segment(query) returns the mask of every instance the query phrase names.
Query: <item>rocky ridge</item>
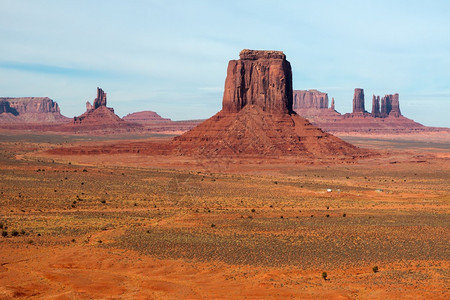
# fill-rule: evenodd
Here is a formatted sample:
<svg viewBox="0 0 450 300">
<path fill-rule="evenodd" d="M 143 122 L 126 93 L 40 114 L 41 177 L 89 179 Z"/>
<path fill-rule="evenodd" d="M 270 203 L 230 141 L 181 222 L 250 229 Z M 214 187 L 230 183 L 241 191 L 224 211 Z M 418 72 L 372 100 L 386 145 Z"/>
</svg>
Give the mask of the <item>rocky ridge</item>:
<svg viewBox="0 0 450 300">
<path fill-rule="evenodd" d="M 61 114 L 58 104 L 53 100 L 47 97 L 28 97 L 14 98 L 4 97 L 0 99 L 0 122 L 25 123 L 61 123 L 66 122 L 70 119 Z"/>
</svg>

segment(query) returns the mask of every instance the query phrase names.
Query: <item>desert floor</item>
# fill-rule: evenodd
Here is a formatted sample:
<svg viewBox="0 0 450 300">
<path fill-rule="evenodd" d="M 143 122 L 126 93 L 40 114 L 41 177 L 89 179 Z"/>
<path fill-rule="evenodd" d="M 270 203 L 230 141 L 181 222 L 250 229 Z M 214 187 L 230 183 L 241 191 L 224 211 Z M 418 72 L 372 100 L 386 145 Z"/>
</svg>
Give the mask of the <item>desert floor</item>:
<svg viewBox="0 0 450 300">
<path fill-rule="evenodd" d="M 139 299 L 259 299 L 263 298 L 342 299 L 450 299 L 450 230 L 450 142 L 437 136 L 391 138 L 347 136 L 346 140 L 361 146 L 382 151 L 380 156 L 344 164 L 287 162 L 277 164 L 259 159 L 251 163 L 215 158 L 164 158 L 139 154 L 53 155 L 43 152 L 50 148 L 129 142 L 130 137 L 97 137 L 0 132 L 0 246 L 0 299 L 20 297 L 66 299 L 118 298 Z M 138 140 L 167 139 L 163 136 L 146 136 Z M 327 273 L 326 281 L 321 275 Z"/>
</svg>

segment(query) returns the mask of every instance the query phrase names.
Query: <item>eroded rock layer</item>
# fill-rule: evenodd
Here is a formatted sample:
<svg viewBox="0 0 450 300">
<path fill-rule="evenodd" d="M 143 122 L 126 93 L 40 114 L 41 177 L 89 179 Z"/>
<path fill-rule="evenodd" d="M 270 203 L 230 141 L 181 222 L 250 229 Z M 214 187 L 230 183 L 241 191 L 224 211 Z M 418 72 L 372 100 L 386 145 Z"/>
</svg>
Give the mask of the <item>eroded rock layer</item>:
<svg viewBox="0 0 450 300">
<path fill-rule="evenodd" d="M 360 88 L 355 88 L 354 92 L 353 103 L 353 113 L 365 113 L 364 93 L 364 90 Z"/>
<path fill-rule="evenodd" d="M 321 92 L 317 90 L 293 90 L 293 110 L 295 111 L 305 109 L 328 109 L 328 94 Z"/>
<path fill-rule="evenodd" d="M 87 111 L 83 114 L 74 118 L 73 124 L 78 125 L 82 124 L 85 125 L 92 125 L 111 124 L 124 122 L 121 118 L 114 113 L 114 109 L 107 107 L 107 101 L 106 94 L 101 88 L 97 88 L 97 96 L 94 101 L 92 106 L 88 101 L 86 105 Z"/>
<path fill-rule="evenodd" d="M 70 119 L 60 114 L 59 104 L 47 97 L 32 97 L 10 98 L 0 98 L 0 122 L 27 123 L 59 123 L 68 121 Z"/>
<path fill-rule="evenodd" d="M 240 60 L 231 60 L 228 65 L 223 101 L 222 110 L 226 112 L 233 113 L 238 112 L 247 105 L 254 105 L 259 106 L 264 112 L 284 114 L 292 112 L 292 75 L 290 63 L 286 59 L 284 53 L 280 51 L 258 51 L 245 49 L 240 52 Z"/>
<path fill-rule="evenodd" d="M 254 156 L 265 157 L 289 155 L 317 159 L 321 158 L 340 157 L 351 158 L 365 155 L 366 152 L 327 133 L 314 126 L 308 121 L 292 111 L 292 79 L 290 65 L 281 51 L 265 51 L 243 50 L 240 54 L 240 60 L 233 60 L 229 62 L 224 94 L 222 110 L 214 116 L 193 129 L 174 139 L 173 143 L 174 151 L 181 155 L 198 155 L 206 157 L 217 156 Z"/>
</svg>

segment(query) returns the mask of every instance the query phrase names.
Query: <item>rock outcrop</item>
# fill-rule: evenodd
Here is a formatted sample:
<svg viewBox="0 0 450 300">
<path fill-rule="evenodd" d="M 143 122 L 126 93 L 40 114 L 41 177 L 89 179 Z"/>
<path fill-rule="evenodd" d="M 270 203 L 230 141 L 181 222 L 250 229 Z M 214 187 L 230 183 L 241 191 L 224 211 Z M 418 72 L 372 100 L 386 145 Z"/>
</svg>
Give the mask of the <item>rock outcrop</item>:
<svg viewBox="0 0 450 300">
<path fill-rule="evenodd" d="M 192 155 L 207 159 L 211 157 L 261 157 L 265 158 L 276 157 L 295 156 L 300 159 L 335 159 L 339 157 L 346 159 L 364 155 L 366 152 L 338 138 L 326 133 L 314 126 L 307 120 L 293 112 L 292 105 L 292 81 L 290 64 L 281 51 L 265 51 L 243 50 L 240 54 L 240 60 L 233 60 L 229 62 L 225 86 L 222 110 L 193 129 L 174 139 L 173 146 L 179 155 Z"/>
<path fill-rule="evenodd" d="M 365 113 L 364 94 L 364 90 L 360 88 L 355 88 L 354 92 L 353 103 L 353 113 Z"/>
<path fill-rule="evenodd" d="M 107 107 L 107 101 L 106 94 L 101 88 L 97 88 L 97 96 L 93 102 L 92 109 L 88 110 L 83 114 L 79 116 L 74 117 L 73 124 L 78 125 L 82 124 L 87 125 L 91 125 L 114 124 L 124 122 L 121 118 L 114 113 L 114 109 Z M 88 109 L 90 107 L 87 102 L 86 108 Z"/>
<path fill-rule="evenodd" d="M 401 114 L 399 104 L 399 94 L 397 93 L 392 95 L 393 94 L 386 95 L 382 98 L 381 102 L 381 106 L 380 113 L 383 118 L 390 116 L 397 117 L 401 116 Z"/>
<path fill-rule="evenodd" d="M 317 90 L 294 90 L 293 93 L 293 108 L 295 111 L 303 109 L 328 109 L 328 94 L 321 92 Z"/>
<path fill-rule="evenodd" d="M 126 121 L 131 122 L 142 124 L 166 123 L 171 122 L 171 120 L 167 118 L 163 118 L 158 114 L 156 112 L 150 111 L 140 111 L 142 112 L 137 112 L 129 114 L 123 117 L 122 119 Z"/>
<path fill-rule="evenodd" d="M 3 99 L 0 99 L 0 114 L 3 113 L 9 113 L 13 115 L 18 115 L 18 113 L 15 109 L 11 108 L 10 104 L 7 100 Z"/>
<path fill-rule="evenodd" d="M 107 95 L 106 94 L 101 88 L 97 87 L 97 96 L 94 100 L 93 107 L 95 109 L 99 108 L 101 106 L 106 106 L 107 99 Z"/>
<path fill-rule="evenodd" d="M 10 98 L 0 98 L 0 122 L 31 123 L 57 123 L 66 122 L 70 119 L 62 115 L 61 115 L 59 107 L 57 103 L 48 97 L 32 97 Z"/>
<path fill-rule="evenodd" d="M 228 65 L 227 74 L 223 99 L 223 111 L 231 113 L 238 112 L 247 105 L 256 105 L 266 112 L 271 113 L 283 114 L 292 112 L 292 76 L 290 63 L 286 59 L 284 53 L 280 51 L 258 51 L 245 49 L 240 52 L 240 60 L 231 60 Z"/>
<path fill-rule="evenodd" d="M 404 133 L 424 131 L 428 130 L 432 131 L 436 129 L 426 127 L 421 124 L 416 122 L 401 115 L 399 104 L 399 94 L 389 94 L 380 99 L 380 96 L 373 95 L 372 100 L 372 113 L 366 112 L 364 108 L 364 93 L 363 89 L 355 89 L 353 101 L 353 113 L 347 113 L 343 115 L 334 110 L 334 97 L 330 109 L 296 109 L 295 111 L 307 119 L 314 125 L 328 132 L 337 133 L 345 132 L 372 133 L 376 132 L 381 133 Z M 306 105 L 314 106 L 317 102 L 310 100 L 311 104 Z"/>
<path fill-rule="evenodd" d="M 88 101 L 86 103 L 86 112 L 87 112 L 93 109 L 93 105 Z"/>
<path fill-rule="evenodd" d="M 312 122 L 316 120 L 333 120 L 341 115 L 335 111 L 335 103 L 333 97 L 330 109 L 328 106 L 328 94 L 314 89 L 310 90 L 293 90 L 293 110 L 298 114 L 306 118 Z"/>
<path fill-rule="evenodd" d="M 378 96 L 373 95 L 372 102 L 372 110 L 371 115 L 376 118 L 377 117 L 381 117 L 380 108 L 380 97 Z"/>
</svg>

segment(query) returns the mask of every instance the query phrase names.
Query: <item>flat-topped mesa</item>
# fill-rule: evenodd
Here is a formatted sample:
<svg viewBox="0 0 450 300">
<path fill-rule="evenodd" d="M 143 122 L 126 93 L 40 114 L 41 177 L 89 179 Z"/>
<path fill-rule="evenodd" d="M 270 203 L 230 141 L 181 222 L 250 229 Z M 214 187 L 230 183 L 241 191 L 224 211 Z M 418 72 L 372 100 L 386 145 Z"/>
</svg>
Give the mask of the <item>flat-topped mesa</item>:
<svg viewBox="0 0 450 300">
<path fill-rule="evenodd" d="M 225 85 L 222 110 L 229 113 L 237 113 L 247 105 L 254 105 L 258 106 L 267 112 L 275 114 L 290 114 L 293 112 L 292 107 L 293 100 L 292 83 L 292 75 L 291 66 L 283 52 L 279 51 L 265 51 L 244 49 L 240 53 L 240 60 L 231 60 L 228 65 L 227 74 Z"/>
<path fill-rule="evenodd" d="M 255 50 L 245 49 L 241 51 L 239 55 L 241 60 L 247 60 L 268 59 L 280 59 L 284 60 L 286 59 L 286 55 L 281 51 L 269 50 Z"/>
<path fill-rule="evenodd" d="M 301 110 L 304 109 L 328 109 L 328 94 L 312 89 L 314 90 L 293 90 L 293 110 L 295 111 L 299 109 Z"/>
<path fill-rule="evenodd" d="M 355 88 L 354 92 L 353 103 L 353 113 L 363 113 L 365 112 L 364 99 L 364 89 L 359 88 Z"/>
<path fill-rule="evenodd" d="M 30 97 L 8 98 L 1 97 L 0 100 L 0 123 L 10 122 L 19 123 L 60 123 L 68 121 L 69 119 L 61 114 L 58 104 L 53 100 L 47 97 Z"/>
<path fill-rule="evenodd" d="M 96 109 L 101 106 L 106 106 L 107 100 L 107 95 L 101 88 L 97 87 L 97 96 L 94 101 L 93 106 L 94 109 Z"/>
</svg>

